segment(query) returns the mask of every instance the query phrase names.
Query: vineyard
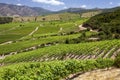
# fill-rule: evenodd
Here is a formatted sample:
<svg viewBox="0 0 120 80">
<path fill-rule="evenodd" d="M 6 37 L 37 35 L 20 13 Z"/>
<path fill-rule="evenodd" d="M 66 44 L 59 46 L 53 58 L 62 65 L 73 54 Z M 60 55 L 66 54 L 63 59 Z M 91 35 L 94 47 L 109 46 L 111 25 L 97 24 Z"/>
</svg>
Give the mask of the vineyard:
<svg viewBox="0 0 120 80">
<path fill-rule="evenodd" d="M 17 80 L 15 79 L 20 80 L 31 80 L 29 79 L 36 80 L 36 79 L 43 80 L 58 80 L 64 78 L 70 74 L 75 73 L 80 71 L 83 72 L 89 71 L 97 68 L 104 68 L 109 67 L 114 65 L 114 61 L 110 60 L 111 59 L 107 59 L 101 60 L 103 59 L 99 59 L 97 60 L 90 60 L 82 61 L 74 60 L 60 61 L 44 62 L 38 63 L 40 62 L 30 63 L 21 63 L 12 65 L 5 67 L 0 68 L 0 79 L 3 80 L 3 79 L 8 80 L 10 79 Z"/>
<path fill-rule="evenodd" d="M 104 58 L 108 58 L 115 59 L 115 57 L 119 54 L 120 50 L 120 40 L 108 40 L 108 41 L 92 42 L 85 43 L 75 44 L 61 44 L 48 47 L 42 48 L 27 52 L 25 52 L 13 55 L 5 57 L 1 62 L 5 64 L 22 62 L 36 62 L 57 60 L 64 60 L 71 59 L 84 60 L 91 59 Z"/>
<path fill-rule="evenodd" d="M 64 13 L 66 14 L 54 14 L 46 16 L 44 16 L 46 19 L 45 21 L 41 20 L 43 16 L 38 16 L 38 20 L 34 21 L 33 22 L 34 17 L 31 17 L 31 20 L 27 21 L 29 19 L 26 17 L 24 17 L 25 21 L 20 21 L 16 19 L 15 18 L 13 22 L 0 25 L 0 80 L 62 80 L 70 80 L 68 76 L 72 74 L 83 73 L 94 70 L 107 68 L 114 67 L 118 66 L 119 60 L 117 61 L 116 59 L 120 53 L 120 40 L 118 39 L 109 39 L 104 40 L 99 37 L 101 33 L 98 31 L 93 31 L 92 29 L 86 28 L 82 26 L 83 23 L 89 19 L 87 18 L 80 18 L 80 14 Z M 85 30 L 84 30 L 80 28 L 85 28 Z M 53 15 L 55 17 L 52 19 Z"/>
</svg>

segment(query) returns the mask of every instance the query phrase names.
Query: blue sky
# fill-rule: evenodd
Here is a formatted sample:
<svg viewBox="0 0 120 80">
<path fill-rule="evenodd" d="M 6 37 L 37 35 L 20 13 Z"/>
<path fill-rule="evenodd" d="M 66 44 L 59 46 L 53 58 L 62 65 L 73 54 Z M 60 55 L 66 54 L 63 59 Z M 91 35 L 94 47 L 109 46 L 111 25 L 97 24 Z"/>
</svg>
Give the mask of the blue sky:
<svg viewBox="0 0 120 80">
<path fill-rule="evenodd" d="M 109 8 L 113 7 L 120 6 L 120 0 L 0 0 L 0 3 L 4 3 L 13 4 L 21 6 L 21 5 L 25 5 L 33 7 L 43 7 L 43 8 L 56 11 L 56 10 L 67 9 L 65 8 L 75 7 L 80 8 L 78 7 L 85 8 Z"/>
</svg>

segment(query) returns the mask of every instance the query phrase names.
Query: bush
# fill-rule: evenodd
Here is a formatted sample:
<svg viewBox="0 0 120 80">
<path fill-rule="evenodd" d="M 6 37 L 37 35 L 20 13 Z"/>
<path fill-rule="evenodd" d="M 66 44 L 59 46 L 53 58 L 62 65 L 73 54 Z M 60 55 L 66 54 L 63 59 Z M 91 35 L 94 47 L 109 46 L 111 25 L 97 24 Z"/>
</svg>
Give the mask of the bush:
<svg viewBox="0 0 120 80">
<path fill-rule="evenodd" d="M 120 53 L 115 60 L 115 66 L 120 68 Z"/>
</svg>

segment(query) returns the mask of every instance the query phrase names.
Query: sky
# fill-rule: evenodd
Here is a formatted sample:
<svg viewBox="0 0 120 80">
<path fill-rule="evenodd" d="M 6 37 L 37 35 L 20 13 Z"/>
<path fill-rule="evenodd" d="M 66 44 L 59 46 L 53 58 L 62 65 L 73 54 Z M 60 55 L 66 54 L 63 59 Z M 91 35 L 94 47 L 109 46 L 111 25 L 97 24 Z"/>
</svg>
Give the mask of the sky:
<svg viewBox="0 0 120 80">
<path fill-rule="evenodd" d="M 25 6 L 36 7 L 41 7 L 49 10 L 56 11 L 69 8 L 84 8 L 88 9 L 95 8 L 110 8 L 118 6 L 120 6 L 120 0 L 0 0 L 0 3 L 14 4 L 20 6 L 27 5 Z"/>
</svg>

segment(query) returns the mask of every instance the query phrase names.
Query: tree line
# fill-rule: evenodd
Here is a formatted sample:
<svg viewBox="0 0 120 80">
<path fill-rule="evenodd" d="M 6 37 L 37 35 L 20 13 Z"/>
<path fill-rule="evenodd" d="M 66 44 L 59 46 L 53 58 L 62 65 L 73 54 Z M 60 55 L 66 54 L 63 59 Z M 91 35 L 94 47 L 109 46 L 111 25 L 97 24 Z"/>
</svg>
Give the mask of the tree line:
<svg viewBox="0 0 120 80">
<path fill-rule="evenodd" d="M 0 24 L 2 24 L 9 23 L 13 21 L 13 18 L 11 17 L 0 17 Z"/>
</svg>

